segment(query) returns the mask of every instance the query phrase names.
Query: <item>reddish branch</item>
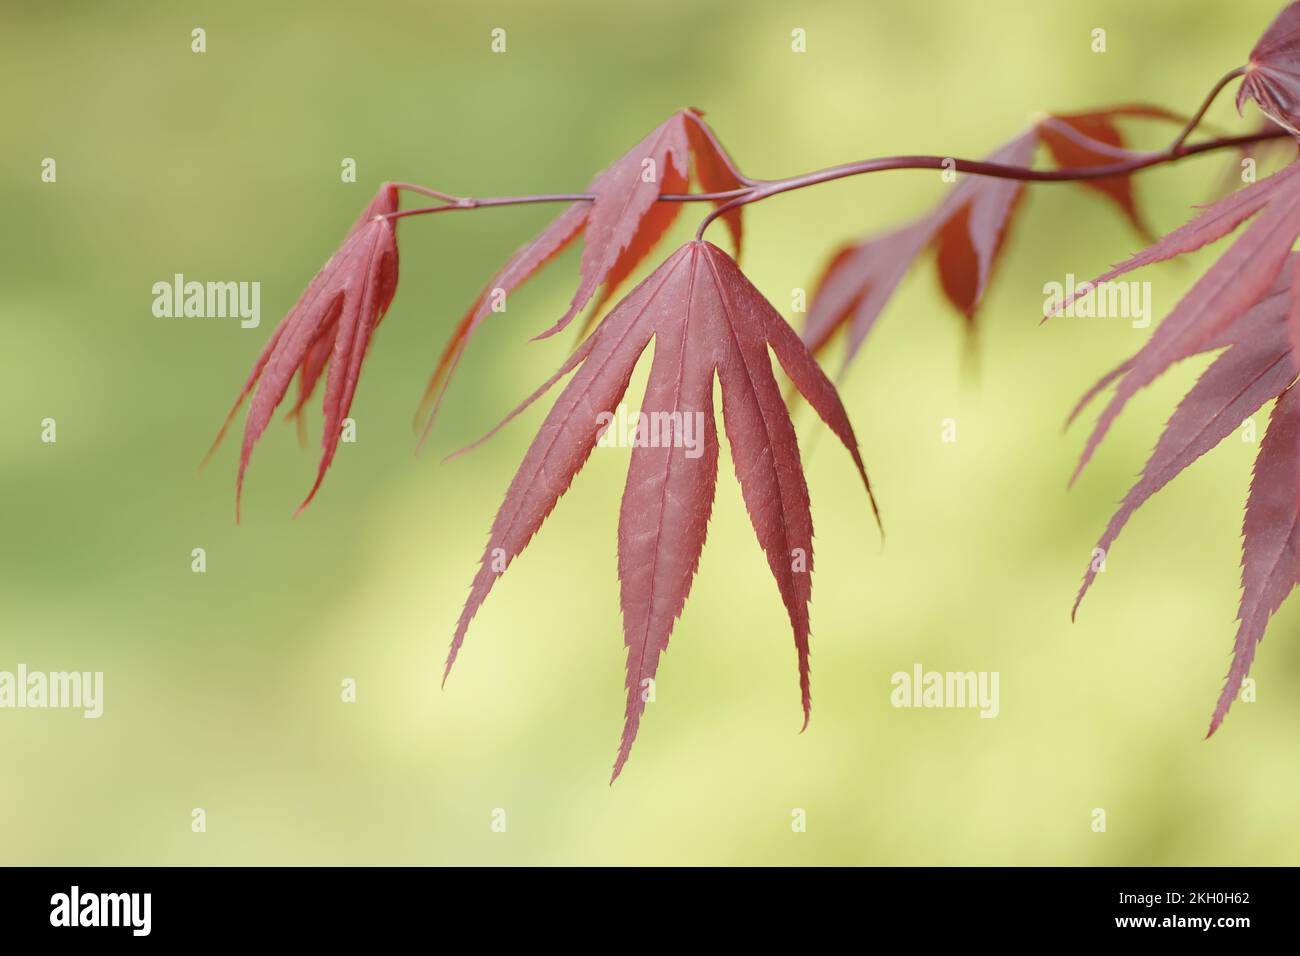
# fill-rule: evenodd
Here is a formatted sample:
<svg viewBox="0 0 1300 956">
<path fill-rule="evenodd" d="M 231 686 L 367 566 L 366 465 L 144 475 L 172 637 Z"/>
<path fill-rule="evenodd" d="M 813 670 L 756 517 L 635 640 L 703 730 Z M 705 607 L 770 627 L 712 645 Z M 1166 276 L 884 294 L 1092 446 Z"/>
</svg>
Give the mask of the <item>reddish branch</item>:
<svg viewBox="0 0 1300 956">
<path fill-rule="evenodd" d="M 1291 135 L 1280 127 L 1250 134 L 1215 138 L 1187 146 L 1186 140 L 1200 124 L 1211 103 L 1231 81 L 1243 75 L 1246 68 L 1237 68 L 1222 76 L 1175 140 L 1163 150 L 1137 154 L 1109 165 L 1047 170 L 934 155 L 908 155 L 868 159 L 780 179 L 764 180 L 747 177 L 726 159 L 731 173 L 745 186 L 727 191 L 660 195 L 658 202 L 707 202 L 727 200 L 704 218 L 695 234 L 698 240 L 710 224 L 726 212 L 786 192 L 849 177 L 888 170 L 911 169 L 943 169 L 980 176 L 1030 182 L 1074 182 L 1126 175 L 1209 152 L 1242 147 Z M 459 210 L 556 202 L 594 201 L 593 193 L 562 193 L 480 198 L 456 197 L 414 184 L 394 183 L 396 187 L 440 200 L 442 204 L 388 213 L 386 218 L 393 219 Z"/>
</svg>

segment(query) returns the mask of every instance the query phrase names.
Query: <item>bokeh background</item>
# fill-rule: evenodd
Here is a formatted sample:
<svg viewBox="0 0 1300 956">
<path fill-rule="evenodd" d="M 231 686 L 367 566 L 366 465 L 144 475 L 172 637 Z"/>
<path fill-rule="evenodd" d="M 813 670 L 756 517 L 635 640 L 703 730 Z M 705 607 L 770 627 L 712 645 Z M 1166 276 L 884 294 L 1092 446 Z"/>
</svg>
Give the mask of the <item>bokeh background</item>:
<svg viewBox="0 0 1300 956">
<path fill-rule="evenodd" d="M 813 722 L 802 736 L 790 630 L 724 456 L 709 543 L 627 771 L 609 787 L 624 694 L 614 535 L 628 451 L 601 451 L 482 609 L 446 690 L 437 686 L 448 641 L 498 502 L 547 404 L 541 404 L 472 456 L 444 465 L 441 456 L 479 435 L 561 363 L 569 341 L 526 342 L 561 313 L 576 281 L 576 251 L 551 264 L 473 341 L 432 444 L 417 458 L 410 417 L 449 328 L 497 266 L 557 210 L 499 209 L 403 222 L 401 288 L 372 349 L 352 413 L 359 425 L 310 510 L 291 518 L 315 471 L 318 414 L 306 449 L 277 421 L 256 450 L 238 528 L 232 516 L 236 441 L 201 475 L 195 468 L 262 343 L 382 180 L 399 178 L 477 196 L 576 189 L 677 107 L 700 106 L 748 173 L 772 177 L 874 155 L 915 151 L 981 157 L 1037 113 L 1144 99 L 1190 111 L 1217 76 L 1243 61 L 1280 4 L 1234 0 L 864 3 L 689 2 L 17 3 L 0 11 L 0 210 L 0 502 L 0 669 L 104 670 L 105 714 L 0 710 L 0 862 L 81 864 L 388 863 L 525 864 L 1279 864 L 1300 862 L 1299 646 L 1294 604 L 1276 617 L 1255 666 L 1258 701 L 1237 706 L 1213 741 L 1201 739 L 1229 658 L 1238 593 L 1239 528 L 1255 445 L 1233 436 L 1138 513 L 1074 625 L 1068 608 L 1097 536 L 1201 363 L 1189 363 L 1134 401 L 1080 484 L 1064 487 L 1085 433 L 1059 427 L 1075 397 L 1150 335 L 1122 320 L 1074 319 L 1038 326 L 1045 281 L 1090 277 L 1140 245 L 1109 205 L 1072 185 L 1033 186 L 986 302 L 972 355 L 927 263 L 909 277 L 842 385 L 888 524 L 882 549 L 847 456 L 798 413 L 818 534 L 813 609 Z M 787 195 L 748 210 L 745 271 L 788 314 L 791 288 L 811 286 L 833 247 L 932 207 L 943 191 L 933 173 L 895 172 Z M 179 271 L 189 278 L 262 282 L 262 328 L 244 331 L 234 320 L 153 318 L 151 285 Z M 1001 715 L 890 707 L 890 674 L 923 667 L 1001 673 Z M 1161 231 L 1216 193 L 1236 161 L 1220 154 L 1142 175 L 1139 196 Z M 1158 319 L 1214 251 L 1150 271 Z M 1249 128 L 1224 99 L 1210 118 L 1233 131 Z M 1135 129 L 1136 145 L 1160 145 L 1170 129 Z M 507 54 L 488 52 L 492 28 L 507 29 Z M 690 208 L 672 238 L 688 237 L 702 209 Z M 58 183 L 40 182 L 42 158 L 57 158 Z M 342 158 L 358 160 L 358 183 L 340 182 Z M 44 417 L 57 419 L 57 445 L 39 441 Z M 207 54 L 190 53 L 192 28 L 207 30 Z M 191 573 L 192 548 L 206 548 L 208 572 Z M 340 702 L 342 679 L 358 681 L 358 702 Z M 793 28 L 807 30 L 807 53 L 790 52 Z M 940 442 L 942 419 L 957 420 L 958 441 Z M 1090 52 L 1095 27 L 1107 29 L 1107 53 Z M 190 831 L 194 807 L 207 810 L 207 833 Z M 491 832 L 493 809 L 507 810 L 508 832 Z M 1093 808 L 1106 810 L 1107 832 L 1092 832 Z M 807 832 L 792 832 L 793 809 L 806 810 Z"/>
</svg>

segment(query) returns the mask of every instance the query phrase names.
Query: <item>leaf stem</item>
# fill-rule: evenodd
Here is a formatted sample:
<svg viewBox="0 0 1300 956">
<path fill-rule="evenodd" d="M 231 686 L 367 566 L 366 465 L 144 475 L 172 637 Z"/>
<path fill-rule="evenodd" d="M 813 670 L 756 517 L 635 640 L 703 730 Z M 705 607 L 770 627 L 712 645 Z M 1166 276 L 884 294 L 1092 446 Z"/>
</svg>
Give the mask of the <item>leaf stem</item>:
<svg viewBox="0 0 1300 956">
<path fill-rule="evenodd" d="M 821 183 L 863 174 L 894 169 L 933 169 L 948 168 L 967 174 L 1029 182 L 1078 182 L 1124 175 L 1175 162 L 1183 158 L 1217 150 L 1244 146 L 1257 142 L 1289 135 L 1285 130 L 1278 129 L 1240 136 L 1218 138 L 1188 146 L 1140 155 L 1132 159 L 1094 167 L 1046 170 L 940 156 L 898 156 L 856 162 L 784 179 L 760 181 L 751 189 L 713 210 L 701 223 L 695 238 L 700 239 L 709 224 L 730 210 L 783 193 Z"/>
<path fill-rule="evenodd" d="M 1130 154 L 1129 158 L 1098 166 L 1047 170 L 934 155 L 908 155 L 866 159 L 780 179 L 765 180 L 746 177 L 728 161 L 729 167 L 743 186 L 727 191 L 659 195 L 658 202 L 717 202 L 721 204 L 703 219 L 695 235 L 700 240 L 709 225 L 728 211 L 787 192 L 835 180 L 881 171 L 904 169 L 948 169 L 972 175 L 1029 182 L 1078 182 L 1128 174 L 1178 161 L 1183 158 L 1224 149 L 1236 148 L 1291 135 L 1281 127 L 1238 136 L 1219 137 L 1188 146 L 1186 140 L 1195 130 L 1217 96 L 1233 80 L 1246 73 L 1242 66 L 1225 74 L 1208 93 L 1199 108 L 1170 146 L 1161 151 Z M 597 198 L 591 193 L 560 193 L 481 198 L 452 196 L 417 184 L 393 182 L 394 187 L 440 200 L 440 205 L 401 210 L 384 216 L 390 220 L 460 210 L 557 202 L 589 202 Z"/>
<path fill-rule="evenodd" d="M 1169 154 L 1176 156 L 1183 154 L 1183 146 L 1186 140 L 1199 124 L 1215 99 L 1230 82 L 1246 73 L 1246 67 L 1239 67 L 1225 74 L 1206 95 L 1199 108 L 1167 150 Z"/>
</svg>

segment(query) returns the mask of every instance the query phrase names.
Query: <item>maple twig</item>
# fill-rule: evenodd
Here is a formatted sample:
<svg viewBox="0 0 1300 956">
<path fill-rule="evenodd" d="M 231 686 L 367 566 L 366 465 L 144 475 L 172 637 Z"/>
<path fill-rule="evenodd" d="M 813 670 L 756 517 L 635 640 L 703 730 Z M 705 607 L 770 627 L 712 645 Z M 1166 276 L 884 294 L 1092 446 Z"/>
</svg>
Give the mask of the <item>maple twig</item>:
<svg viewBox="0 0 1300 956">
<path fill-rule="evenodd" d="M 1289 135 L 1286 130 L 1279 128 L 1245 135 L 1217 138 L 1188 146 L 1180 140 L 1164 150 L 1140 155 L 1128 160 L 1100 166 L 1047 170 L 934 155 L 892 156 L 859 161 L 781 179 L 767 180 L 750 180 L 750 185 L 727 191 L 660 195 L 658 202 L 723 202 L 705 218 L 695 234 L 700 239 L 709 224 L 730 210 L 783 193 L 826 182 L 874 172 L 903 169 L 950 169 L 967 174 L 1029 182 L 1076 182 L 1129 174 L 1203 153 L 1242 146 Z M 451 196 L 420 186 L 403 183 L 392 183 L 398 189 L 406 189 L 444 200 L 443 204 L 397 211 L 383 216 L 389 220 L 460 210 L 557 202 L 594 201 L 593 193 L 562 193 L 480 198 Z"/>
<path fill-rule="evenodd" d="M 412 216 L 459 210 L 556 202 L 569 202 L 592 201 L 596 198 L 593 193 L 557 193 L 499 197 L 471 198 L 453 198 L 444 205 L 409 209 L 387 214 L 382 218 L 393 220 Z M 666 194 L 657 197 L 658 201 L 672 202 L 721 201 L 742 197 L 753 191 L 753 185 L 726 191 L 708 193 Z M 426 194 L 433 192 L 422 187 L 416 191 Z M 407 188 L 407 184 L 391 183 L 398 188 Z"/>
<path fill-rule="evenodd" d="M 420 185 L 404 182 L 392 182 L 387 184 L 398 189 L 409 191 L 417 193 L 441 200 L 448 203 L 457 203 L 461 201 L 460 198 Z"/>
<path fill-rule="evenodd" d="M 706 126 L 703 131 L 717 147 L 720 156 L 741 187 L 727 191 L 660 195 L 657 202 L 717 202 L 721 204 L 703 219 L 695 234 L 700 240 L 709 225 L 727 212 L 773 196 L 837 179 L 894 169 L 949 169 L 967 174 L 1029 182 L 1077 182 L 1126 175 L 1205 152 L 1238 147 L 1290 134 L 1281 128 L 1233 137 L 1219 137 L 1189 146 L 1186 141 L 1203 119 L 1211 104 L 1229 83 L 1245 74 L 1246 67 L 1239 67 L 1221 76 L 1173 142 L 1165 150 L 1143 153 L 1130 153 L 1127 159 L 1100 166 L 1047 170 L 934 155 L 894 156 L 859 161 L 781 179 L 767 180 L 751 178 L 740 172 Z M 443 200 L 442 205 L 395 211 L 384 216 L 391 220 L 454 210 L 544 203 L 594 201 L 594 193 L 563 193 L 489 198 L 455 197 L 419 185 L 393 182 L 393 186 Z M 1129 152 L 1114 150 L 1118 156 Z"/>
<path fill-rule="evenodd" d="M 861 161 L 784 179 L 761 181 L 745 194 L 723 204 L 706 216 L 696 233 L 697 240 L 715 219 L 733 209 L 783 193 L 821 183 L 863 174 L 894 169 L 949 169 L 974 175 L 1028 182 L 1074 182 L 1099 179 L 1128 174 L 1177 161 L 1183 158 L 1221 149 L 1238 147 L 1287 135 L 1287 131 L 1279 129 L 1239 136 L 1217 138 L 1193 145 L 1141 155 L 1130 160 L 1099 166 L 1048 170 L 938 156 L 900 156 Z"/>
</svg>

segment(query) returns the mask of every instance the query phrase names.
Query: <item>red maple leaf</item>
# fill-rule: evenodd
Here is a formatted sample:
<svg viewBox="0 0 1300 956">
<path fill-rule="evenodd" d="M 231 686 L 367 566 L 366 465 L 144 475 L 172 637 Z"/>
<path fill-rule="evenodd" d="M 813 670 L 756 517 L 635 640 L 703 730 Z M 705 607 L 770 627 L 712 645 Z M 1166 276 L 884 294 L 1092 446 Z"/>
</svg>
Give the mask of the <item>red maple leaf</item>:
<svg viewBox="0 0 1300 956">
<path fill-rule="evenodd" d="M 526 547 L 592 452 L 624 394 L 637 361 L 653 338 L 654 356 L 640 413 L 619 519 L 618 562 L 627 664 L 625 725 L 611 780 L 620 774 L 640 725 L 645 682 L 653 679 L 675 622 L 684 607 L 704 543 L 714 495 L 719 447 L 713 405 L 713 377 L 720 383 L 725 426 L 743 498 L 789 616 L 796 646 L 805 727 L 810 710 L 808 608 L 811 592 L 813 522 L 794 429 L 772 369 L 769 348 L 794 384 L 850 452 L 870 496 L 871 490 L 848 417 L 834 388 L 793 330 L 742 274 L 733 260 L 710 242 L 692 241 L 680 248 L 617 305 L 555 375 L 506 418 L 508 422 L 564 376 L 573 374 L 542 424 L 506 493 L 453 639 L 445 669 L 449 674 L 472 620 L 501 573 Z"/>
<path fill-rule="evenodd" d="M 1239 112 L 1248 98 L 1254 100 L 1264 113 L 1293 134 L 1300 135 L 1300 2 L 1285 7 L 1262 36 L 1252 51 L 1236 101 Z"/>
<path fill-rule="evenodd" d="M 1129 271 L 1201 248 L 1252 220 L 1226 253 L 1203 275 L 1163 321 L 1144 347 L 1085 394 L 1084 403 L 1113 383 L 1116 390 L 1091 433 L 1074 476 L 1078 476 L 1129 399 L 1179 361 L 1194 354 L 1225 349 L 1184 398 L 1169 421 L 1148 463 L 1097 545 L 1103 555 L 1139 506 L 1272 398 L 1279 398 L 1257 460 L 1244 523 L 1242 597 L 1232 663 L 1210 725 L 1210 735 L 1218 728 L 1245 679 L 1268 620 L 1300 578 L 1295 547 L 1300 461 L 1296 424 L 1298 401 L 1291 387 L 1298 372 L 1295 360 L 1296 258 L 1290 251 L 1300 231 L 1300 161 L 1203 209 L 1196 218 L 1086 286 L 1080 294 Z M 1095 561 L 1086 574 L 1074 607 L 1075 612 L 1097 573 Z M 1078 294 L 1052 310 L 1064 309 Z"/>
<path fill-rule="evenodd" d="M 934 249 L 939 282 L 947 300 L 963 315 L 970 328 L 1023 193 L 1024 182 L 971 175 L 962 179 L 935 211 L 899 228 L 841 248 L 831 259 L 816 287 L 803 337 L 814 352 L 822 350 L 840 328 L 847 328 L 848 339 L 844 365 L 850 363 L 908 270 L 927 249 Z M 1136 155 L 1126 149 L 1116 119 L 1141 118 L 1179 122 L 1183 118 L 1159 107 L 1127 105 L 1086 113 L 1049 115 L 986 158 L 987 162 L 1013 166 L 1030 166 L 1039 143 L 1046 147 L 1058 166 L 1084 169 L 1113 164 Z M 1136 206 L 1130 176 L 1120 175 L 1081 182 L 1083 186 L 1109 197 L 1144 238 L 1151 235 Z"/>
<path fill-rule="evenodd" d="M 360 216 L 342 244 L 316 276 L 268 340 L 204 460 L 209 459 L 222 440 L 244 399 L 253 393 L 244 431 L 236 488 L 236 518 L 238 522 L 243 483 L 252 450 L 285 395 L 295 372 L 299 377 L 298 398 L 289 416 L 301 419 L 302 410 L 327 366 L 324 406 L 323 452 L 314 484 L 298 510 L 309 505 L 333 459 L 357 385 L 359 374 L 370 340 L 394 297 L 398 276 L 398 257 L 394 223 L 384 217 L 398 209 L 397 188 L 386 183 Z"/>
<path fill-rule="evenodd" d="M 520 248 L 485 286 L 460 321 L 440 357 L 422 400 L 416 421 L 424 420 L 424 434 L 431 428 L 451 379 L 472 334 L 492 310 L 493 298 L 514 291 L 581 234 L 583 242 L 579 285 L 565 314 L 538 338 L 560 332 L 591 299 L 598 287 L 605 287 L 590 312 L 593 321 L 615 292 L 658 243 L 680 212 L 680 202 L 658 202 L 658 196 L 685 193 L 688 183 L 688 156 L 694 159 L 696 178 L 708 193 L 738 188 L 742 181 L 736 167 L 697 109 L 678 111 L 593 180 L 587 190 L 595 200 L 574 202 L 533 241 Z M 738 253 L 741 240 L 740 209 L 724 214 Z"/>
<path fill-rule="evenodd" d="M 1116 119 L 1133 118 L 1164 120 L 1176 124 L 1185 123 L 1187 118 L 1162 108 L 1144 104 L 1113 107 L 1105 110 L 1070 114 L 1052 114 L 1039 121 L 1035 127 L 1041 142 L 1048 150 L 1057 168 L 1095 168 L 1131 158 L 1134 154 L 1125 148 L 1125 140 L 1116 123 Z M 1120 211 L 1144 240 L 1153 241 L 1155 236 L 1138 209 L 1131 176 L 1120 175 L 1096 180 L 1080 180 L 1079 185 L 1098 192 L 1118 205 Z"/>
</svg>

